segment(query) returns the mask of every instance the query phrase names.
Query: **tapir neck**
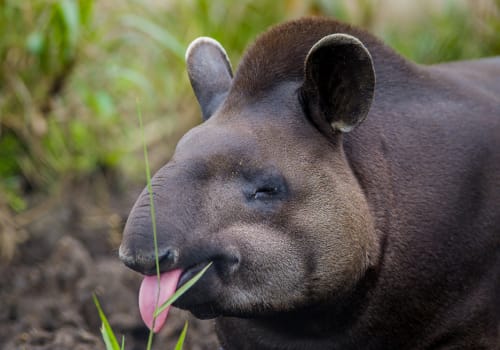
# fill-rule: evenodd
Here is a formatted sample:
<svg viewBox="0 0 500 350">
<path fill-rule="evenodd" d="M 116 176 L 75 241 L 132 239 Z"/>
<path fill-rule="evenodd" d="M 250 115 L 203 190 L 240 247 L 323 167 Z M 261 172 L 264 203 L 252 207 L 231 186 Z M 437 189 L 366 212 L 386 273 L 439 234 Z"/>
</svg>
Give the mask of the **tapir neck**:
<svg viewBox="0 0 500 350">
<path fill-rule="evenodd" d="M 370 319 L 364 312 L 367 306 L 371 289 L 377 284 L 377 270 L 370 269 L 352 292 L 340 297 L 333 297 L 327 304 L 323 303 L 308 306 L 296 310 L 258 318 L 243 318 L 221 317 L 216 322 L 218 331 L 224 350 L 241 349 L 295 349 L 299 350 L 316 349 L 354 349 L 363 348 L 363 344 L 367 344 L 370 340 L 364 340 L 365 335 L 369 333 L 366 330 L 370 323 Z M 358 334 L 353 338 L 353 332 Z M 229 333 L 231 337 L 227 337 Z"/>
</svg>

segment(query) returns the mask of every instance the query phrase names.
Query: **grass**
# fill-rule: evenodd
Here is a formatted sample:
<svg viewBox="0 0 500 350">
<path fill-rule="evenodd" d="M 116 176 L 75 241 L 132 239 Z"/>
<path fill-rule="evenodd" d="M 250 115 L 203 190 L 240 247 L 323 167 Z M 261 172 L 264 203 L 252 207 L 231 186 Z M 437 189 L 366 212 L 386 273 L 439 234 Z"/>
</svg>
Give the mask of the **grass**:
<svg viewBox="0 0 500 350">
<path fill-rule="evenodd" d="M 175 350 L 182 350 L 182 349 L 187 332 L 188 326 L 188 322 L 186 321 L 179 337 L 175 347 Z"/>
<path fill-rule="evenodd" d="M 122 342 L 120 346 L 115 335 L 114 331 L 113 331 L 101 306 L 96 295 L 94 293 L 93 298 L 94 304 L 95 304 L 99 314 L 102 323 L 101 328 L 101 334 L 105 344 L 107 350 L 117 350 L 124 349 L 125 341 L 122 337 Z"/>
</svg>

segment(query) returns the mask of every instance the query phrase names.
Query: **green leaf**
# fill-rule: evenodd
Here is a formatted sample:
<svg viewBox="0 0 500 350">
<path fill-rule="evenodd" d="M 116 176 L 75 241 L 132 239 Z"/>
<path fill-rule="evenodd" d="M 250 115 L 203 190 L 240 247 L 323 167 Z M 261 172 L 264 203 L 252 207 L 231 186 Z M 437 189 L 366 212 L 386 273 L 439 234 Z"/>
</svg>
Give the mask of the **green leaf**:
<svg viewBox="0 0 500 350">
<path fill-rule="evenodd" d="M 88 104 L 96 114 L 96 117 L 108 117 L 112 115 L 116 114 L 116 109 L 115 104 L 110 94 L 102 89 L 97 91 L 93 91 L 89 93 L 88 99 Z"/>
<path fill-rule="evenodd" d="M 26 46 L 27 50 L 35 55 L 40 55 L 40 54 L 44 49 L 45 43 L 45 39 L 42 33 L 38 31 L 35 31 L 28 36 L 26 40 Z"/>
<path fill-rule="evenodd" d="M 176 344 L 175 349 L 176 350 L 182 350 L 188 327 L 188 321 L 186 320 L 182 331 Z"/>
<path fill-rule="evenodd" d="M 156 317 L 168 307 L 173 303 L 181 296 L 198 281 L 213 263 L 209 262 L 203 269 L 187 282 L 183 285 L 164 303 L 158 308 L 154 314 L 155 318 Z"/>
<path fill-rule="evenodd" d="M 66 45 L 65 50 L 70 57 L 73 55 L 77 45 L 80 29 L 80 15 L 79 8 L 76 2 L 72 0 L 60 0 L 57 5 L 58 14 L 62 24 L 63 24 L 61 28 L 63 36 L 66 40 Z"/>
<path fill-rule="evenodd" d="M 79 3 L 80 10 L 81 24 L 86 25 L 91 21 L 92 17 L 93 8 L 94 4 L 94 0 L 80 0 Z"/>
<path fill-rule="evenodd" d="M 106 350 L 120 350 L 120 346 L 112 329 L 105 315 L 95 294 L 92 295 L 92 296 L 100 317 L 102 323 L 101 330 L 102 336 L 106 346 Z M 122 348 L 125 341 L 122 339 Z"/>
<path fill-rule="evenodd" d="M 7 203 L 12 210 L 17 213 L 21 212 L 27 208 L 27 204 L 25 200 L 25 199 L 12 190 L 7 190 L 4 194 Z M 0 188 L 1 192 L 2 188 Z"/>
</svg>

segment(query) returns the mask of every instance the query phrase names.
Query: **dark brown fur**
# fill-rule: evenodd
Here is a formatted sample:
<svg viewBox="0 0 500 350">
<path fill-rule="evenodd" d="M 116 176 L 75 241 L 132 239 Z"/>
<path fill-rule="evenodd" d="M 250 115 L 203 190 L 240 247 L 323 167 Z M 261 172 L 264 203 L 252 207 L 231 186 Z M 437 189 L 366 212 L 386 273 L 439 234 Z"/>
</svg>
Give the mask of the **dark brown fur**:
<svg viewBox="0 0 500 350">
<path fill-rule="evenodd" d="M 201 316 L 218 316 L 217 328 L 224 349 L 500 349 L 500 58 L 422 67 L 406 60 L 366 32 L 329 19 L 308 18 L 280 25 L 263 34 L 244 55 L 227 95 L 211 118 L 182 139 L 172 162 L 159 172 L 154 181 L 159 202 L 160 243 L 164 246 L 177 246 L 182 254 L 179 260 L 165 265 L 164 270 L 219 256 L 235 258 L 239 263 L 230 273 L 221 263 L 218 278 L 211 276 L 180 305 Z M 350 133 L 329 132 L 325 126 L 313 122 L 299 97 L 304 77 L 304 61 L 311 47 L 324 36 L 334 33 L 348 33 L 360 39 L 371 54 L 376 75 L 375 96 L 366 120 Z M 288 188 L 285 196 L 268 214 L 251 211 L 237 201 L 235 179 L 250 169 L 268 169 L 270 165 L 285 176 Z M 147 195 L 142 195 L 131 214 L 122 246 L 122 258 L 145 274 L 152 261 L 148 234 Z M 231 297 L 245 290 L 261 299 L 248 298 L 248 307 Z M 211 314 L 196 307 L 205 298 L 216 313 Z"/>
<path fill-rule="evenodd" d="M 258 95 L 285 81 L 293 81 L 302 82 L 304 75 L 304 62 L 307 54 L 313 45 L 324 36 L 334 33 L 344 33 L 352 35 L 360 39 L 370 52 L 374 60 L 377 76 L 383 75 L 382 83 L 390 83 L 412 69 L 413 65 L 398 55 L 374 36 L 360 29 L 341 22 L 333 21 L 326 18 L 310 18 L 290 22 L 276 27 L 260 36 L 256 42 L 251 45 L 239 64 L 232 87 L 233 92 L 239 91 L 246 96 Z"/>
</svg>

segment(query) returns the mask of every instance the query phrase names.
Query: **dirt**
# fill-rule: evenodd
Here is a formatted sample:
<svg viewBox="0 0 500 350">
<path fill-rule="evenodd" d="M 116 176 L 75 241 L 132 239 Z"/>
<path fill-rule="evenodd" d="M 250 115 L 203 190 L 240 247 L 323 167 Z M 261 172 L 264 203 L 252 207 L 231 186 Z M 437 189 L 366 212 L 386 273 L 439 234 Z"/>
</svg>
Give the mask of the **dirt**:
<svg viewBox="0 0 500 350">
<path fill-rule="evenodd" d="M 114 330 L 119 337 L 125 336 L 125 349 L 132 350 L 146 348 L 148 330 L 143 324 L 138 313 L 137 296 L 141 277 L 123 266 L 116 256 L 122 228 L 139 188 L 122 192 L 118 188 L 111 192 L 107 183 L 88 183 L 75 185 L 64 191 L 65 195 L 49 204 L 40 203 L 33 212 L 33 216 L 23 228 L 28 234 L 29 239 L 20 246 L 13 260 L 8 263 L 0 262 L 0 326 L 0 349 L 52 350 L 67 349 L 81 350 L 105 348 L 100 335 L 100 322 L 96 308 L 92 300 L 92 293 L 96 294 Z M 189 319 L 189 327 L 184 349 L 218 349 L 212 321 L 195 320 L 189 313 L 172 308 L 166 326 L 155 337 L 153 349 L 173 349 L 185 321 Z"/>
</svg>

